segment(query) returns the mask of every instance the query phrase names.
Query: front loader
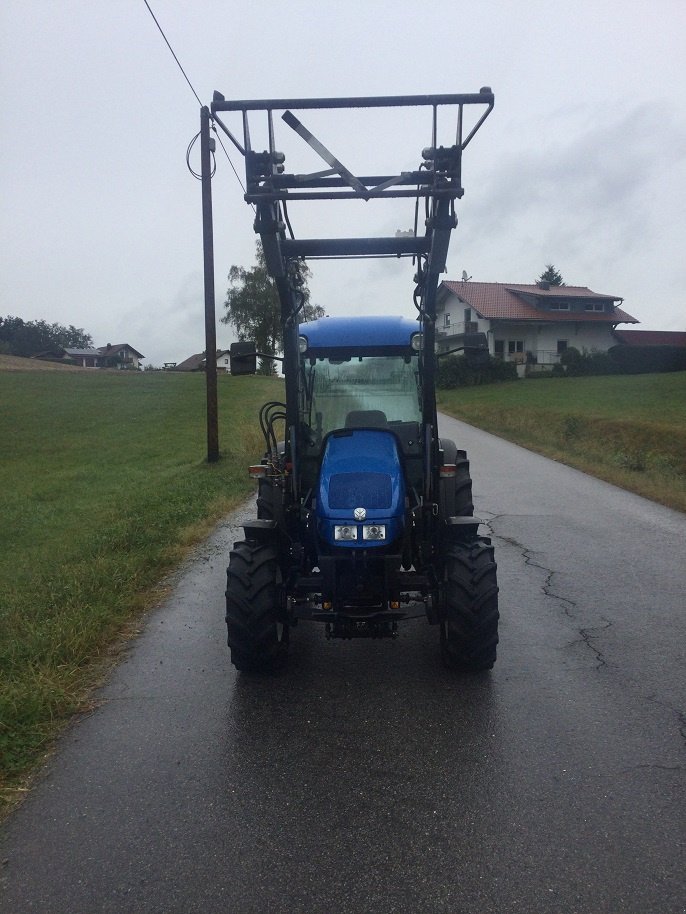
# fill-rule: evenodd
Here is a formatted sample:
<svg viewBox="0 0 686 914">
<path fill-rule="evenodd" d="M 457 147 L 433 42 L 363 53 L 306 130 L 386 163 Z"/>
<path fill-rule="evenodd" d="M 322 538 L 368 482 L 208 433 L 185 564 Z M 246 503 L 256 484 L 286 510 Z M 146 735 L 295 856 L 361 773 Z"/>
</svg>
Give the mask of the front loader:
<svg viewBox="0 0 686 914">
<path fill-rule="evenodd" d="M 470 671 L 489 670 L 495 661 L 498 638 L 498 592 L 493 545 L 479 533 L 479 520 L 473 516 L 470 468 L 466 453 L 450 440 L 439 438 L 436 409 L 436 294 L 455 220 L 455 200 L 461 197 L 461 154 L 494 106 L 490 88 L 475 94 L 337 99 L 307 99 L 228 102 L 216 93 L 210 114 L 246 157 L 246 201 L 255 208 L 255 227 L 281 301 L 285 402 L 265 403 L 259 417 L 266 444 L 264 458 L 250 469 L 258 484 L 257 517 L 244 525 L 244 539 L 234 544 L 227 571 L 226 617 L 232 662 L 240 671 L 275 671 L 286 661 L 290 632 L 304 622 L 320 623 L 328 638 L 395 638 L 403 621 L 420 613 L 439 629 L 442 658 L 449 667 Z M 294 115 L 293 110 L 379 108 L 384 107 L 429 108 L 432 138 L 415 170 L 393 175 L 354 176 Z M 299 264 L 307 258 L 413 257 L 415 318 L 392 316 L 329 317 L 301 324 L 302 299 Z M 302 200 L 374 200 L 406 197 L 415 201 L 415 231 L 390 237 L 295 239 L 287 207 Z M 274 111 L 326 162 L 328 169 L 310 174 L 289 173 L 275 143 Z M 268 150 L 257 152 L 251 148 L 249 117 L 257 112 L 267 117 Z M 232 355 L 232 373 L 254 372 L 256 354 L 235 343 Z M 455 142 L 438 146 L 438 112 L 456 113 Z M 475 358 L 487 350 L 485 335 L 473 334 L 457 340 L 456 347 Z M 218 115 L 228 111 L 241 113 L 244 139 L 240 145 Z M 476 124 L 466 134 L 465 111 L 477 110 Z M 418 231 L 418 212 L 424 202 L 424 232 Z M 285 427 L 283 442 L 276 430 Z"/>
</svg>

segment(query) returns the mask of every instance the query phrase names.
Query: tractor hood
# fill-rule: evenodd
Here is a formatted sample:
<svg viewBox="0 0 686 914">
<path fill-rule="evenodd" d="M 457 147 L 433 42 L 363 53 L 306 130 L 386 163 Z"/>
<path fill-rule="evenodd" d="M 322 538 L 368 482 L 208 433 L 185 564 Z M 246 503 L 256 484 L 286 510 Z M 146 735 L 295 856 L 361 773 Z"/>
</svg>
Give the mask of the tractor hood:
<svg viewBox="0 0 686 914">
<path fill-rule="evenodd" d="M 395 436 L 389 431 L 373 429 L 350 429 L 334 431 L 327 436 L 320 471 L 316 512 L 320 537 L 332 546 L 352 548 L 376 548 L 389 545 L 402 533 L 405 501 L 404 475 Z"/>
</svg>

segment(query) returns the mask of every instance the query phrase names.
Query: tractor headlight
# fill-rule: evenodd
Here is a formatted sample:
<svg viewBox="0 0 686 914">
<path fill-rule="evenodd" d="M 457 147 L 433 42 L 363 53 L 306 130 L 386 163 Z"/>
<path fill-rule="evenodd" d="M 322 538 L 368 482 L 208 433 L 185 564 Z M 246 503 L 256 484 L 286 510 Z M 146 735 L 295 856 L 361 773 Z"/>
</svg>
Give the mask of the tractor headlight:
<svg viewBox="0 0 686 914">
<path fill-rule="evenodd" d="M 308 337 L 301 335 L 298 338 L 298 343 L 299 353 L 302 354 L 306 353 L 308 348 Z"/>
<path fill-rule="evenodd" d="M 336 525 L 334 528 L 334 538 L 338 541 L 352 541 L 358 539 L 357 526 L 353 525 Z"/>
<path fill-rule="evenodd" d="M 385 525 L 373 524 L 363 525 L 363 540 L 384 540 L 386 537 L 386 530 Z"/>
</svg>

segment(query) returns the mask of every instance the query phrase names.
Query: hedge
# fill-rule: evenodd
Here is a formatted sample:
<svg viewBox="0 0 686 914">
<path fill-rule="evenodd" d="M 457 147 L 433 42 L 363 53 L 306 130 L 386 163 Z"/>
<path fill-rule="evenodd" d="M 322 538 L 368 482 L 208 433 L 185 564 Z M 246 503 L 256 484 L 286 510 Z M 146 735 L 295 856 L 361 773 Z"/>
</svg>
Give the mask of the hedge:
<svg viewBox="0 0 686 914">
<path fill-rule="evenodd" d="M 438 388 L 447 389 L 463 386 L 474 386 L 504 381 L 518 380 L 516 364 L 484 355 L 476 361 L 464 356 L 448 356 L 439 360 L 436 384 Z"/>
</svg>

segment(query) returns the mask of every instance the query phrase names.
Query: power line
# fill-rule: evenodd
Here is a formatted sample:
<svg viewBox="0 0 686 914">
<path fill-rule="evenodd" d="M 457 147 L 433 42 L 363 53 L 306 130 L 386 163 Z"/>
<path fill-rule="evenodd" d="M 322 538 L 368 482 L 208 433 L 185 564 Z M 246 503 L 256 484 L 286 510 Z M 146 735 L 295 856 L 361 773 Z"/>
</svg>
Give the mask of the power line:
<svg viewBox="0 0 686 914">
<path fill-rule="evenodd" d="M 203 107 L 203 104 L 180 62 L 150 6 L 147 0 L 143 0 L 154 21 L 179 68 L 200 106 Z"/>
<path fill-rule="evenodd" d="M 149 4 L 147 0 L 143 0 L 144 3 L 156 25 L 174 59 L 200 106 L 202 108 L 203 104 L 179 60 Z M 244 193 L 247 191 L 215 127 L 213 122 L 213 129 L 231 167 Z M 188 168 L 195 177 L 199 178 L 200 176 L 194 172 L 190 165 L 189 159 L 190 151 L 197 137 L 197 135 L 189 145 L 186 156 Z"/>
<path fill-rule="evenodd" d="M 219 143 L 223 150 L 239 184 L 244 193 L 246 193 L 246 188 L 234 165 L 224 144 L 213 122 L 212 123 L 212 128 Z M 254 205 L 251 204 L 254 212 Z"/>
</svg>

